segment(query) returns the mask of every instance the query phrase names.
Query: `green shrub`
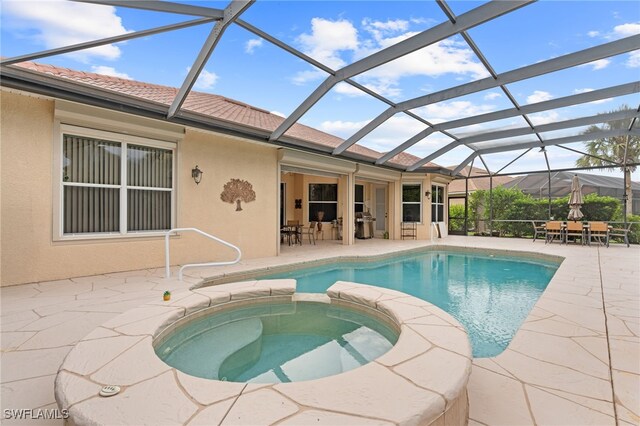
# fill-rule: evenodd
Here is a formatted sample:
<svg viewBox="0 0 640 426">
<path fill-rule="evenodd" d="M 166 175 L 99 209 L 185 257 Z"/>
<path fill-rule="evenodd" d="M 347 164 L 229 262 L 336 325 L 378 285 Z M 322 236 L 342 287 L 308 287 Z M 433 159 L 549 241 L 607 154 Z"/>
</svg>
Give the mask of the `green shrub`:
<svg viewBox="0 0 640 426">
<path fill-rule="evenodd" d="M 517 188 L 506 189 L 499 187 L 493 190 L 493 219 L 497 221 L 502 220 L 522 220 L 528 222 L 493 222 L 493 229 L 501 235 L 512 235 L 517 237 L 533 235 L 533 229 L 529 220 L 549 220 L 550 216 L 557 220 L 566 220 L 570 209 L 568 205 L 569 196 L 551 200 L 551 212 L 549 216 L 549 202 L 547 198 L 537 199 L 523 193 Z M 581 208 L 584 221 L 608 221 L 621 220 L 621 208 L 619 200 L 611 197 L 589 194 L 583 197 L 584 202 Z M 469 201 L 469 227 L 476 226 L 483 219 L 486 223 L 486 229 L 489 230 L 490 207 L 489 198 L 489 191 L 482 190 L 470 194 Z M 633 227 L 634 239 L 640 239 L 640 224 Z M 480 210 L 484 205 L 484 213 Z"/>
<path fill-rule="evenodd" d="M 548 202 L 541 202 L 545 200 L 537 200 L 530 197 L 517 200 L 510 206 L 506 213 L 505 219 L 512 220 L 522 220 L 526 219 L 535 220 L 546 220 L 548 216 Z M 517 237 L 533 235 L 533 227 L 530 222 L 508 222 L 504 224 L 507 226 L 509 233 Z"/>
<path fill-rule="evenodd" d="M 449 205 L 449 229 L 457 231 L 464 231 L 464 225 L 465 205 Z"/>
<path fill-rule="evenodd" d="M 621 211 L 620 201 L 616 198 L 605 196 L 599 196 L 596 194 L 588 194 L 583 199 L 584 203 L 581 210 L 584 215 L 583 221 L 610 221 L 619 216 L 619 211 Z"/>
</svg>

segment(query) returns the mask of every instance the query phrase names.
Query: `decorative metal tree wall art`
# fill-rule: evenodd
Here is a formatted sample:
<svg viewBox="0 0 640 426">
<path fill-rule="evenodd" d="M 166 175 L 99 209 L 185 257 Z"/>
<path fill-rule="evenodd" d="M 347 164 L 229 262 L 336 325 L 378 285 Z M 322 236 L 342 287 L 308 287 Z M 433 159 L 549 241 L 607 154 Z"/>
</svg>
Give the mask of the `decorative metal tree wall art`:
<svg viewBox="0 0 640 426">
<path fill-rule="evenodd" d="M 239 179 L 232 179 L 224 185 L 223 191 L 220 196 L 221 200 L 231 204 L 236 203 L 236 211 L 242 211 L 241 202 L 249 203 L 256 200 L 256 194 L 252 188 L 252 184 L 247 181 Z"/>
</svg>

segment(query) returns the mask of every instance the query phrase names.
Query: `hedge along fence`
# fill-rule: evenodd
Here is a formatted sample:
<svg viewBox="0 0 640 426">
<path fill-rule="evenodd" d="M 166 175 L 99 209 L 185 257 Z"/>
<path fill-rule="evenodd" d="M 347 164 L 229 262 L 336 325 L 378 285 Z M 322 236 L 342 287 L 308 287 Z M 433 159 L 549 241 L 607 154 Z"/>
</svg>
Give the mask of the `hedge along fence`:
<svg viewBox="0 0 640 426">
<path fill-rule="evenodd" d="M 533 229 L 530 220 L 536 220 L 540 221 L 549 220 L 549 199 L 536 199 L 516 188 L 506 188 L 498 187 L 493 190 L 493 231 L 502 236 L 510 235 L 516 237 L 533 236 Z M 584 216 L 581 221 L 603 221 L 607 222 L 622 221 L 622 210 L 621 203 L 613 197 L 599 196 L 595 194 L 589 194 L 583 197 L 583 203 L 581 210 Z M 469 195 L 469 216 L 468 221 L 470 229 L 478 229 L 481 222 L 485 221 L 488 232 L 490 215 L 489 191 L 481 190 Z M 551 218 L 558 220 L 566 220 L 569 212 L 568 200 L 569 196 L 551 200 Z M 627 222 L 639 222 L 632 227 L 629 237 L 631 243 L 640 243 L 640 216 L 627 216 Z M 519 221 L 528 221 L 526 222 L 498 222 L 502 220 Z M 622 226 L 618 223 L 615 227 Z"/>
</svg>

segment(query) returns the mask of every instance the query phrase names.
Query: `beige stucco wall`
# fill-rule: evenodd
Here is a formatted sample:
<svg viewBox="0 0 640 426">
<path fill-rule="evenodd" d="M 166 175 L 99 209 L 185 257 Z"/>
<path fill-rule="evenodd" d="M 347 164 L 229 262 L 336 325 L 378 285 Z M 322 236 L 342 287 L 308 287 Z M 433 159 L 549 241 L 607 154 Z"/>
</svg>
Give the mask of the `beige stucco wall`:
<svg viewBox="0 0 640 426">
<path fill-rule="evenodd" d="M 53 177 L 54 101 L 3 91 L 0 106 L 0 146 L 1 210 L 0 214 L 1 286 L 136 269 L 161 267 L 164 263 L 164 238 L 158 237 L 53 242 Z M 275 148 L 243 141 L 239 139 L 187 129 L 183 140 L 177 146 L 177 226 L 199 228 L 239 246 L 245 258 L 276 255 L 278 232 L 277 180 L 277 156 Z M 172 264 L 228 259 L 233 255 L 229 250 L 199 236 L 184 235 L 171 241 Z M 221 201 L 220 194 L 225 183 L 232 177 L 250 181 L 256 194 L 256 201 L 242 204 L 243 211 L 236 211 L 235 206 Z M 191 170 L 197 163 L 204 172 L 202 182 L 197 186 L 191 178 Z"/>
</svg>

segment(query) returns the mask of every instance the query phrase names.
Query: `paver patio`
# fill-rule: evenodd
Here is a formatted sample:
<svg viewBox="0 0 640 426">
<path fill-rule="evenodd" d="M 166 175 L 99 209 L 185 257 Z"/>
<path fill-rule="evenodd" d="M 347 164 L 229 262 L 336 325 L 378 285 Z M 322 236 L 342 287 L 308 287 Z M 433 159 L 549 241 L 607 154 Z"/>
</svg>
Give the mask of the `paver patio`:
<svg viewBox="0 0 640 426">
<path fill-rule="evenodd" d="M 533 424 L 639 424 L 640 417 L 640 246 L 613 245 L 609 248 L 558 245 L 528 240 L 449 236 L 437 243 L 450 246 L 537 252 L 565 257 L 564 261 L 508 348 L 496 358 L 475 359 L 469 384 L 470 424 L 510 425 Z M 132 271 L 1 288 L 1 400 L 3 409 L 56 408 L 53 385 L 58 368 L 73 345 L 96 327 L 119 314 L 146 302 L 160 299 L 164 290 L 178 290 L 200 281 L 203 277 L 339 256 L 366 256 L 431 245 L 425 241 L 359 240 L 355 246 L 343 246 L 330 241 L 320 242 L 317 246 L 285 247 L 280 257 L 246 260 L 237 265 L 221 268 L 186 271 L 185 282 L 164 278 L 164 269 Z M 2 424 L 28 424 L 32 422 L 3 420 Z M 33 423 L 51 424 L 52 420 Z"/>
</svg>

